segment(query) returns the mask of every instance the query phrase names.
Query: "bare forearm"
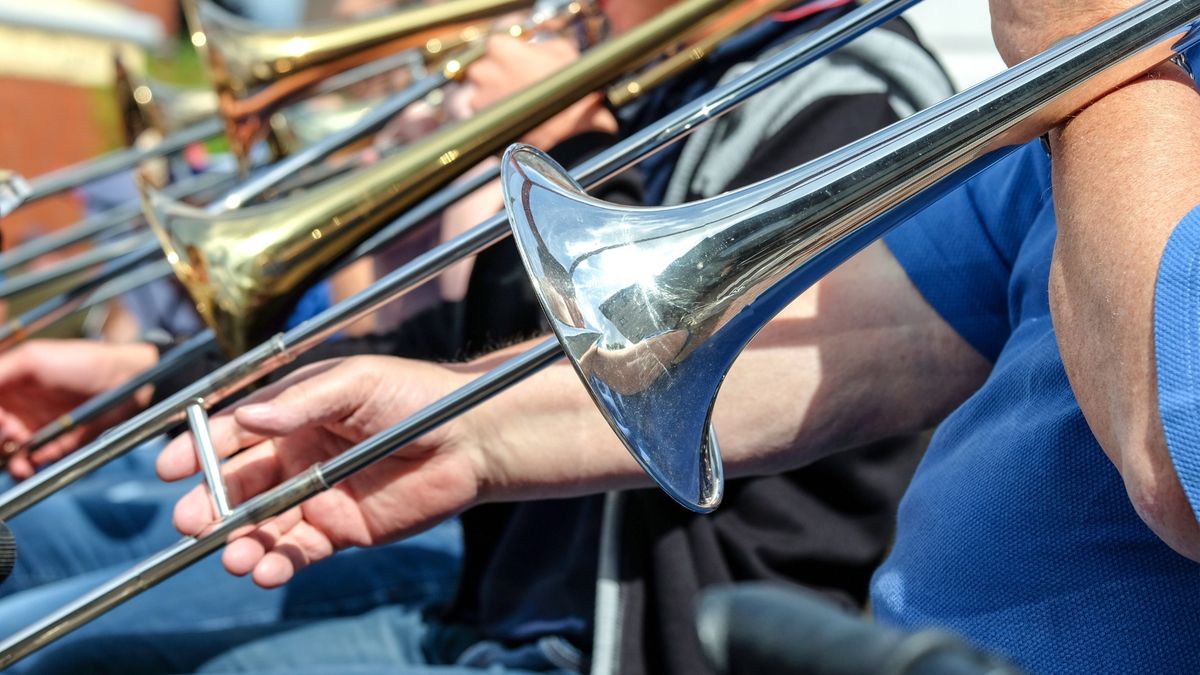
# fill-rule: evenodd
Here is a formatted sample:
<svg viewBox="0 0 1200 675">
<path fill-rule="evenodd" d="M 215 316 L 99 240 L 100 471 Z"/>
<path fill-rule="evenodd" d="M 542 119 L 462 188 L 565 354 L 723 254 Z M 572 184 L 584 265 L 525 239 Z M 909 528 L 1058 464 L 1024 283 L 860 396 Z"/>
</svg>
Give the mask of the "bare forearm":
<svg viewBox="0 0 1200 675">
<path fill-rule="evenodd" d="M 989 365 L 928 307 L 886 249 L 879 244 L 853 260 L 796 301 L 760 333 L 734 365 L 724 383 L 713 415 L 729 476 L 763 474 L 800 466 L 835 451 L 888 436 L 923 429 L 937 421 L 979 384 Z M 492 402 L 477 414 L 494 468 L 492 485 L 485 489 L 487 500 L 576 495 L 612 489 L 649 486 L 649 481 L 610 429 L 566 363 L 550 368 Z M 493 364 L 500 354 L 475 368 Z"/>
<path fill-rule="evenodd" d="M 1154 296 L 1158 267 L 1169 236 L 1180 219 L 1200 201 L 1200 176 L 1188 169 L 1200 155 L 1200 98 L 1188 78 L 1172 66 L 1163 66 L 1152 76 L 1120 89 L 1085 110 L 1052 137 L 1055 198 L 1059 227 L 1051 278 L 1051 304 L 1056 331 L 1071 385 L 1096 437 L 1125 480 L 1131 499 L 1144 520 L 1166 541 L 1181 552 L 1200 560 L 1200 533 L 1171 464 L 1158 411 L 1154 343 Z"/>
</svg>

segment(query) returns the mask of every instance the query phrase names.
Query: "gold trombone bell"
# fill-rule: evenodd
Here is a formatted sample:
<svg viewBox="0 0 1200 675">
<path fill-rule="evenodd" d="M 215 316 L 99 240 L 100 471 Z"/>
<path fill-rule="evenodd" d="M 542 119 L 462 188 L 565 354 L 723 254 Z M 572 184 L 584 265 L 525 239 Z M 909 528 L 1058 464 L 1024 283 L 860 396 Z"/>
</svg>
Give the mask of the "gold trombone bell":
<svg viewBox="0 0 1200 675">
<path fill-rule="evenodd" d="M 371 19 L 326 27 L 284 31 L 264 31 L 228 13 L 211 3 L 185 0 L 184 6 L 193 45 L 201 52 L 218 95 L 218 108 L 225 120 L 231 151 L 243 161 L 250 147 L 265 131 L 270 115 L 285 103 L 328 76 L 396 52 L 423 47 L 431 40 L 454 40 L 464 31 L 478 33 L 481 21 L 532 6 L 532 0 L 458 0 L 402 11 Z"/>
</svg>

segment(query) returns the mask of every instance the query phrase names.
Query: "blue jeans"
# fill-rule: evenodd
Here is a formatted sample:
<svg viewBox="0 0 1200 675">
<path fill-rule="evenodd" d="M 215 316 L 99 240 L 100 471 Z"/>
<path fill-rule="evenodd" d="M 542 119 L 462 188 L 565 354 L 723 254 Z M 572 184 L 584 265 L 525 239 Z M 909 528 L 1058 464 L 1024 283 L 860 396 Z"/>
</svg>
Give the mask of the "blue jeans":
<svg viewBox="0 0 1200 675">
<path fill-rule="evenodd" d="M 428 619 L 420 609 L 408 606 L 381 607 L 361 616 L 246 629 L 172 635 L 122 635 L 79 641 L 47 658 L 32 673 L 51 675 L 86 672 L 98 675 L 159 675 L 196 672 L 214 675 L 286 673 L 311 675 L 328 674 L 479 675 L 483 672 L 508 674 L 545 673 L 572 675 L 582 668 L 580 652 L 564 640 L 549 637 L 524 646 L 510 647 L 483 640 L 470 628 L 444 625 Z"/>
<path fill-rule="evenodd" d="M 153 462 L 162 442 L 154 440 L 105 466 L 17 516 L 9 524 L 18 545 L 18 560 L 11 576 L 0 585 L 0 598 L 33 588 L 146 557 L 179 538 L 171 519 L 174 502 L 193 486 L 193 482 L 165 483 L 154 479 Z M 12 486 L 6 475 L 0 482 L 0 490 Z"/>
<path fill-rule="evenodd" d="M 46 655 L 74 641 L 133 630 L 148 634 L 187 631 L 209 631 L 351 615 L 386 604 L 421 605 L 449 600 L 456 584 L 461 554 L 461 532 L 456 521 L 404 541 L 380 548 L 348 551 L 300 573 L 286 588 L 268 591 L 225 573 L 216 554 L 139 596 L 14 667 L 10 673 L 34 667 Z M 156 446 L 137 450 L 15 518 L 11 524 L 18 543 L 19 563 L 12 577 L 0 589 L 0 635 L 10 635 L 180 538 L 170 522 L 174 502 L 192 483 L 168 485 L 151 478 Z"/>
</svg>

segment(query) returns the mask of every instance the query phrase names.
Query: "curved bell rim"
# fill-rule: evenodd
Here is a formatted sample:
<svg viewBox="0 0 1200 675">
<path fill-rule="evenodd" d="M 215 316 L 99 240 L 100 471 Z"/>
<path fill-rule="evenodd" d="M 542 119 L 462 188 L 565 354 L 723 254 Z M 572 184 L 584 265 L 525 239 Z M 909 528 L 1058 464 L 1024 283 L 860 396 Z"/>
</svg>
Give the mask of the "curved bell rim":
<svg viewBox="0 0 1200 675">
<path fill-rule="evenodd" d="M 267 338 L 282 324 L 306 286 L 295 276 L 305 272 L 294 270 L 297 253 L 277 245 L 277 237 L 270 227 L 256 227 L 256 223 L 272 211 L 273 203 L 244 207 L 233 212 L 215 215 L 167 197 L 139 177 L 138 181 L 146 216 L 176 276 L 192 298 L 199 314 L 214 331 L 221 346 L 230 355 L 240 354 Z"/>
<path fill-rule="evenodd" d="M 447 39 L 464 31 L 472 35 L 484 32 L 490 20 L 507 12 L 527 10 L 535 0 L 456 0 L 411 8 L 349 22 L 287 30 L 265 30 L 205 0 L 183 0 L 183 8 L 193 43 L 198 49 L 217 92 L 219 110 L 226 123 L 226 137 L 244 172 L 248 169 L 247 157 L 251 146 L 268 132 L 270 115 L 329 76 L 400 51 L 425 47 L 433 39 Z"/>
<path fill-rule="evenodd" d="M 152 119 L 152 111 L 140 102 L 138 88 L 146 83 L 140 81 L 135 82 L 136 77 L 129 71 L 119 53 L 113 53 L 114 80 L 114 89 L 127 145 L 132 146 L 140 135 L 147 130 L 158 126 L 157 120 Z"/>
<path fill-rule="evenodd" d="M 689 509 L 706 513 L 719 505 L 723 492 L 723 468 L 717 436 L 711 425 L 712 408 L 726 372 L 757 327 L 747 334 L 745 322 L 729 320 L 742 312 L 726 303 L 713 317 L 694 312 L 696 305 L 713 303 L 688 291 L 688 279 L 696 270 L 681 270 L 672 261 L 704 235 L 679 216 L 695 216 L 681 208 L 623 208 L 592 198 L 556 163 L 538 150 L 520 144 L 507 150 L 502 164 L 505 199 L 517 246 L 534 283 L 535 291 L 567 355 L 608 422 L 637 461 L 666 493 Z M 553 214 L 553 218 L 534 217 L 534 213 Z"/>
</svg>

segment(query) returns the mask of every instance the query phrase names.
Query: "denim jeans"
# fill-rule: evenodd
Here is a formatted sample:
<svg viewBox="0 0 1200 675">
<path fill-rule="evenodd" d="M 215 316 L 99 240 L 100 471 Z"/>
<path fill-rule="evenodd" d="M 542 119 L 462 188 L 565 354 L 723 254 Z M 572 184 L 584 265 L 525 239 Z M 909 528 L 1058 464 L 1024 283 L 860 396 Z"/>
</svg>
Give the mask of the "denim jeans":
<svg viewBox="0 0 1200 675">
<path fill-rule="evenodd" d="M 143 445 L 13 518 L 8 524 L 15 536 L 18 548 L 17 564 L 9 578 L 0 585 L 0 597 L 146 557 L 179 537 L 171 522 L 174 502 L 193 486 L 193 482 L 165 483 L 154 479 L 153 462 L 163 442 L 155 441 Z M 11 481 L 6 475 L 0 482 L 0 489 L 11 487 Z"/>
<path fill-rule="evenodd" d="M 470 628 L 443 625 L 428 619 L 420 609 L 410 606 L 387 606 L 356 617 L 294 622 L 284 625 L 203 633 L 148 635 L 116 635 L 77 642 L 45 659 L 30 673 L 53 675 L 84 672 L 99 675 L 159 675 L 196 672 L 211 675 L 256 674 L 326 674 L 479 675 L 483 673 L 572 675 L 582 668 L 580 652 L 564 640 L 549 637 L 515 648 L 483 640 Z"/>
<path fill-rule="evenodd" d="M 407 540 L 379 548 L 347 551 L 299 573 L 285 588 L 267 591 L 225 572 L 216 553 L 11 668 L 13 673 L 34 667 L 43 657 L 72 642 L 106 634 L 136 632 L 144 634 L 270 627 L 281 623 L 354 615 L 385 604 L 422 605 L 449 600 L 456 584 L 461 555 L 461 531 L 454 521 Z M 157 447 L 137 450 L 15 518 L 11 525 L 17 538 L 19 562 L 12 578 L 0 587 L 0 635 L 10 635 L 180 538 L 170 522 L 173 506 L 179 495 L 194 484 L 166 485 L 154 479 L 151 467 Z"/>
</svg>

